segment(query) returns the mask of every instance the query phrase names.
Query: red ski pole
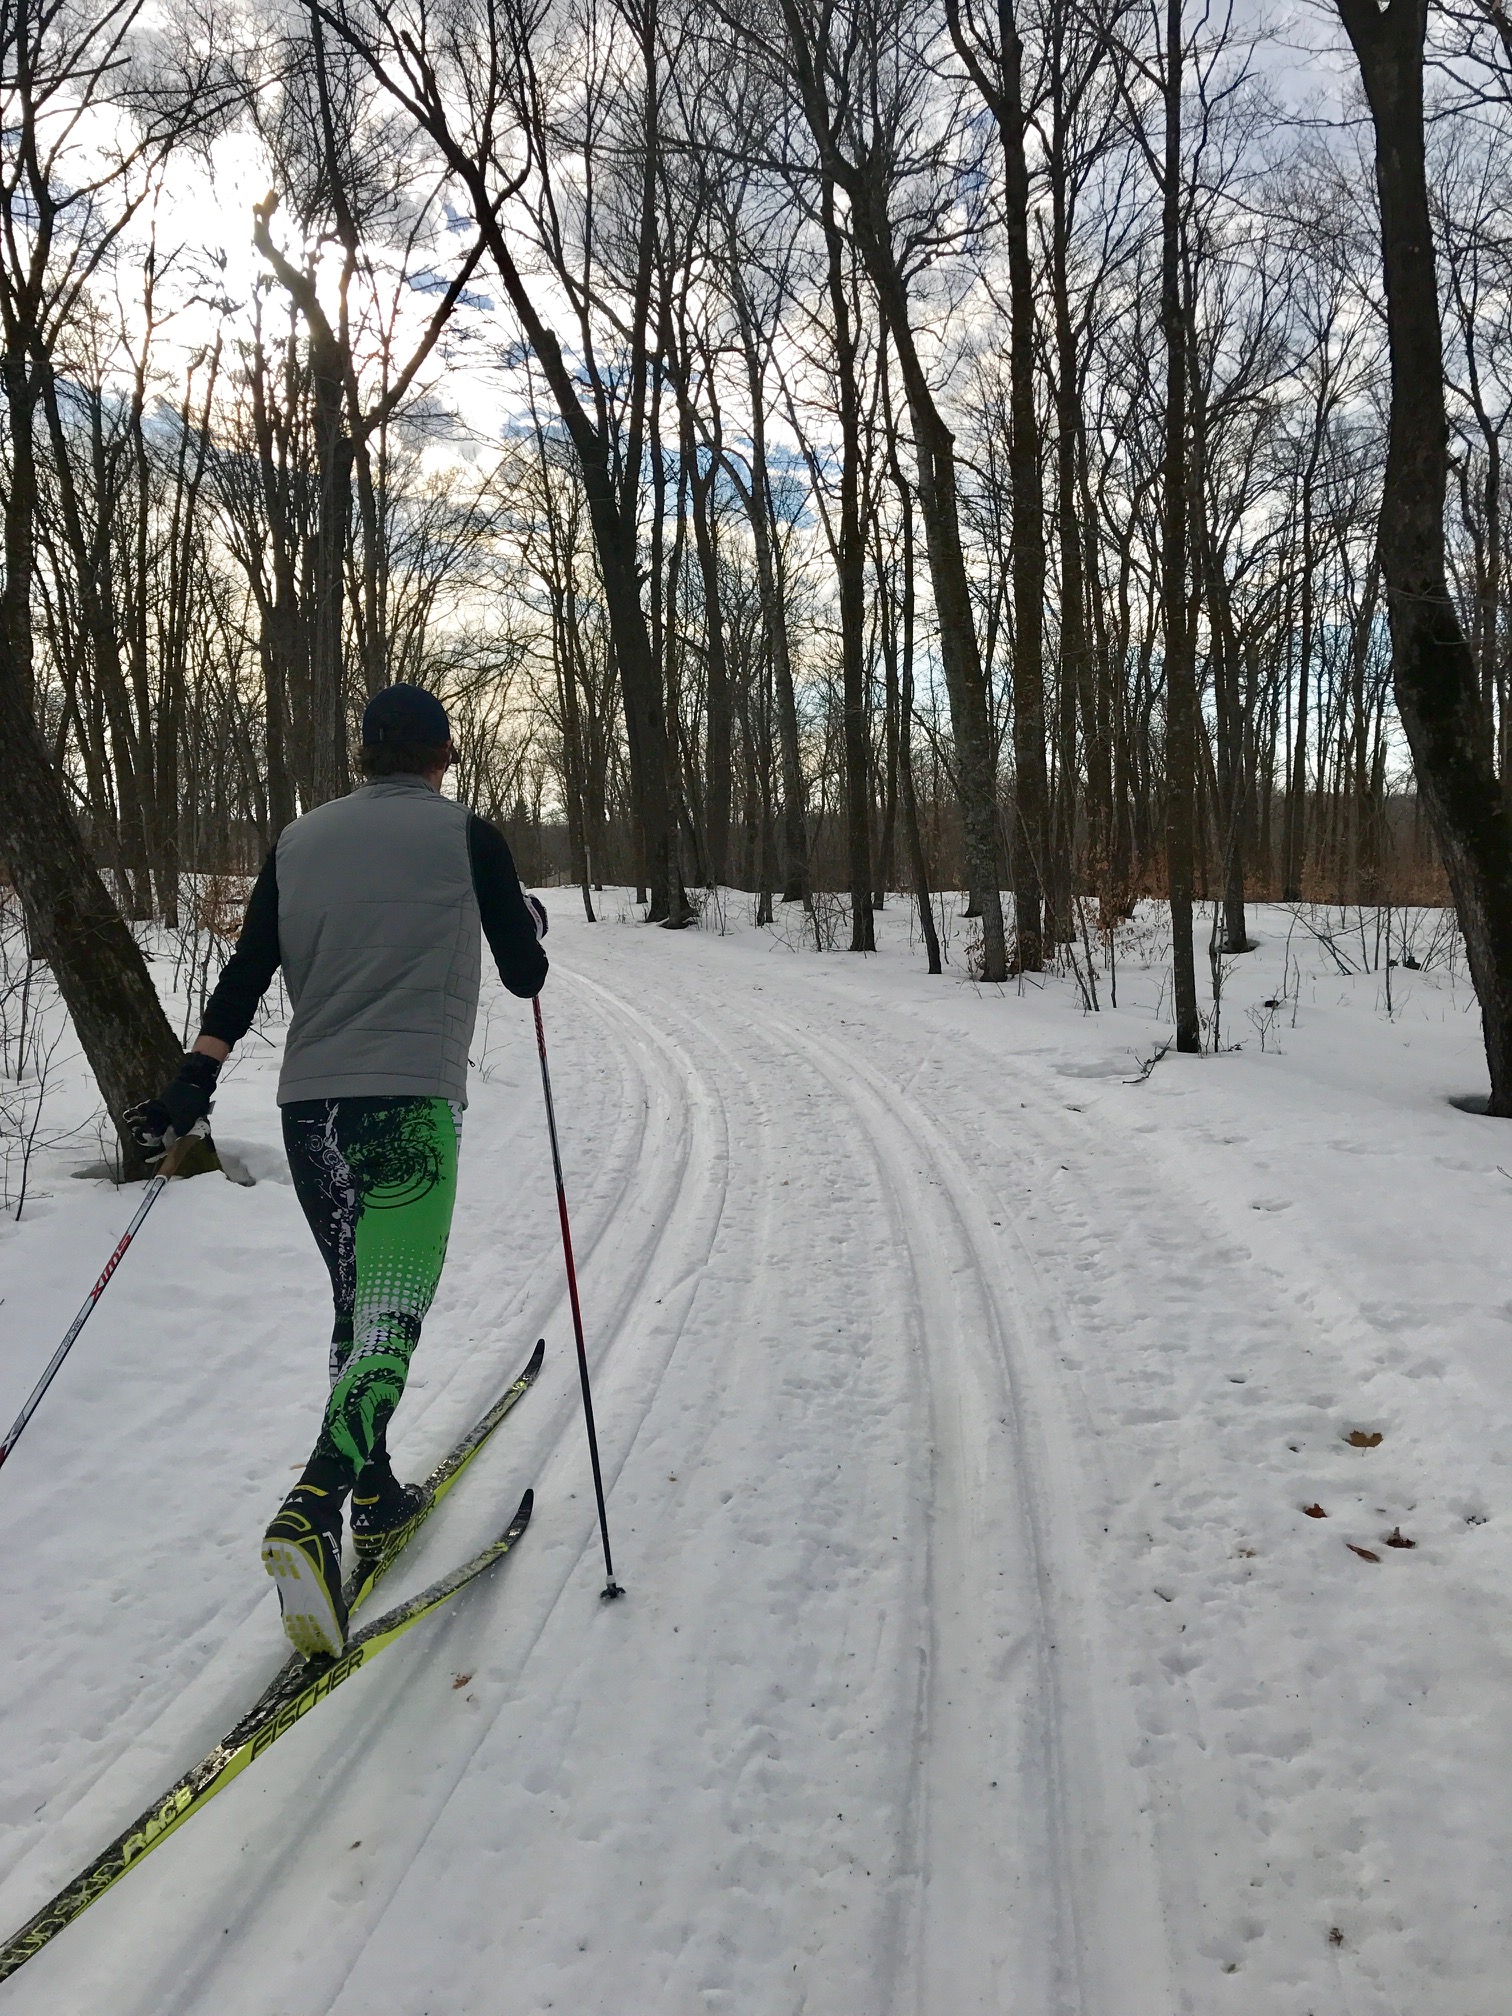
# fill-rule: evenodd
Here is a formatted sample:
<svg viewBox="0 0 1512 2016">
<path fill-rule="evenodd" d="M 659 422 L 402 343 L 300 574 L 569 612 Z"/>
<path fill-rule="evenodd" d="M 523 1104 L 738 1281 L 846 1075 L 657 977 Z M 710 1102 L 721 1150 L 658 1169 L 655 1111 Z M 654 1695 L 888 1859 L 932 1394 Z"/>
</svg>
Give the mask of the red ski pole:
<svg viewBox="0 0 1512 2016">
<path fill-rule="evenodd" d="M 193 1142 L 203 1136 L 203 1127 L 182 1136 L 163 1157 L 138 1210 L 120 1240 L 100 1276 L 33 1390 L 0 1447 L 0 1467 L 5 1462 L 35 1411 L 156 1200 L 181 1163 Z"/>
<path fill-rule="evenodd" d="M 553 1163 L 564 1255 L 579 1366 L 586 1428 L 607 1579 L 601 1598 L 610 1600 L 624 1593 L 614 1577 L 586 1351 L 560 1153 L 541 1008 L 538 996 L 533 1002 L 534 1016 Z"/>
</svg>

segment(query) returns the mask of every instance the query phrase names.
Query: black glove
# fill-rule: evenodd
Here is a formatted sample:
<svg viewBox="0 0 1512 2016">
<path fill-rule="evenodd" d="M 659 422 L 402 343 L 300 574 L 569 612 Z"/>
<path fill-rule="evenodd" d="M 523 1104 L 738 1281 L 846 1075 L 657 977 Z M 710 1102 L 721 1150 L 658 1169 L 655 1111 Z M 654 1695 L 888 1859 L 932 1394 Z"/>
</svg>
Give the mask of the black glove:
<svg viewBox="0 0 1512 2016">
<path fill-rule="evenodd" d="M 538 943 L 547 935 L 548 921 L 544 904 L 535 896 L 525 892 L 524 901 L 533 923 Z"/>
<path fill-rule="evenodd" d="M 187 1052 L 178 1073 L 157 1098 L 144 1101 L 126 1111 L 123 1119 L 149 1164 L 155 1163 L 209 1114 L 221 1067 L 218 1061 L 200 1052 Z"/>
</svg>

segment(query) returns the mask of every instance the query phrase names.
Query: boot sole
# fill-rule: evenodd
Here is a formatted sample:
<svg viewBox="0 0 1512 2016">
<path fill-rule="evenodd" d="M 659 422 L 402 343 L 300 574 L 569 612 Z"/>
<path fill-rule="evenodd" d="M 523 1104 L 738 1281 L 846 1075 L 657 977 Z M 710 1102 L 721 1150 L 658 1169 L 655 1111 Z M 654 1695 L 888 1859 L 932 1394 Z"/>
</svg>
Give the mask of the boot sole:
<svg viewBox="0 0 1512 2016">
<path fill-rule="evenodd" d="M 345 1635 L 328 1587 L 301 1547 L 291 1542 L 267 1537 L 262 1544 L 262 1563 L 278 1589 L 285 1631 L 294 1649 L 304 1657 L 340 1657 L 345 1647 Z"/>
</svg>

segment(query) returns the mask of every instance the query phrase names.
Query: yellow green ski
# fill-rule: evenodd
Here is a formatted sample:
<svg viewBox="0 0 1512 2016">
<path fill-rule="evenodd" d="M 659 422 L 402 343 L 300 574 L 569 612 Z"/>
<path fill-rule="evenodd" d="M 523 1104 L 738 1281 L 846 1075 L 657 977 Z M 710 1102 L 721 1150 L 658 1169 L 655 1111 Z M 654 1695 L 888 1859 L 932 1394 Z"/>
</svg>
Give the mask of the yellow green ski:
<svg viewBox="0 0 1512 2016">
<path fill-rule="evenodd" d="M 253 1710 L 211 1751 L 0 1948 L 0 1982 L 13 1973 L 189 1819 L 302 1718 L 412 1626 L 503 1559 L 525 1531 L 533 1506 L 533 1492 L 527 1490 L 506 1530 L 468 1562 L 369 1625 L 350 1640 L 341 1658 L 328 1662 L 294 1662 L 298 1670 L 280 1675 Z"/>
<path fill-rule="evenodd" d="M 17 1970 L 310 1711 L 400 1635 L 504 1558 L 525 1530 L 533 1504 L 533 1492 L 527 1491 L 505 1531 L 469 1561 L 351 1637 L 340 1659 L 314 1662 L 291 1656 L 252 1707 L 221 1742 L 121 1834 L 72 1881 L 0 1947 L 0 1982 Z M 350 1615 L 359 1608 L 413 1540 L 420 1527 L 536 1379 L 544 1357 L 544 1340 L 539 1340 L 524 1370 L 439 1462 L 424 1482 L 431 1495 L 424 1512 L 399 1530 L 381 1554 L 358 1565 L 348 1577 L 344 1591 Z"/>
</svg>

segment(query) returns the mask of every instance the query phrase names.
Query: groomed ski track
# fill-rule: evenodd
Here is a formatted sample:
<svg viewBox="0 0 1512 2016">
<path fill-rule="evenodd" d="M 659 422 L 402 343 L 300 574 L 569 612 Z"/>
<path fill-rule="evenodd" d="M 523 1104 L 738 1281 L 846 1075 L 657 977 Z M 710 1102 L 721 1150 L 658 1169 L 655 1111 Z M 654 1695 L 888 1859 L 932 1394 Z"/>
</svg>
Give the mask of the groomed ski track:
<svg viewBox="0 0 1512 2016">
<path fill-rule="evenodd" d="M 394 1440 L 413 1470 L 428 1463 L 539 1332 L 548 1336 L 546 1371 L 384 1593 L 395 1601 L 480 1544 L 524 1484 L 536 1485 L 536 1518 L 505 1585 L 480 1588 L 351 1685 L 0 1991 L 0 2016 L 178 2016 L 696 2016 L 1174 2016 L 1181 2010 L 1385 2015 L 1398 2007 L 1371 1966 L 1324 1945 L 1295 1834 L 1321 1829 L 1340 1865 L 1362 1852 L 1350 1785 L 1287 1775 L 1286 1701 L 1347 1719 L 1352 1701 L 1318 1694 L 1316 1650 L 1244 1595 L 1267 1568 L 1233 1543 L 1252 1528 L 1243 1449 L 1316 1405 L 1318 1339 L 1355 1319 L 1326 1283 L 1281 1262 L 1146 1124 L 1135 1101 L 1090 1119 L 1067 1077 L 1015 1033 L 1013 1001 L 899 970 L 879 993 L 870 963 L 788 956 L 759 940 L 582 926 L 559 893 L 546 1009 L 623 1603 L 606 1607 L 527 1014 L 500 995 L 480 1039 L 451 1262 Z M 155 1224 L 158 1328 L 91 1348 L 132 1358 L 131 1450 L 201 1435 L 186 1488 L 210 1492 L 209 1540 L 145 1520 L 136 1556 L 107 1557 L 114 1603 L 100 1616 L 86 1571 L 54 1598 L 83 1677 L 54 1658 L 58 1722 L 84 1725 L 22 1769 L 0 1879 L 0 1918 L 18 1924 L 264 1683 L 280 1650 L 255 1551 L 270 1476 L 297 1456 L 324 1354 L 320 1280 L 277 1160 L 270 1066 L 252 1061 L 224 1098 L 218 1126 L 259 1187 L 176 1186 Z M 46 1547 L 47 1524 L 132 1454 L 104 1441 L 104 1396 L 72 1377 L 5 1479 L 25 1544 Z M 176 1574 L 207 1585 L 192 1658 L 153 1672 L 152 1593 Z M 1223 1670 L 1268 1672 L 1275 1698 L 1188 1683 L 1221 1637 Z M 1213 1383 L 1211 1269 L 1235 1315 L 1232 1378 Z M 239 1432 L 204 1353 L 256 1363 Z M 294 1289 L 230 1306 L 237 1268 L 288 1269 Z M 1263 1994 L 1249 1964 L 1270 1933 L 1279 1944 Z M 169 1398 L 148 1377 L 154 1349 L 183 1379 Z M 126 1581 L 139 1564 L 147 1592 L 135 1625 Z M 1307 1908 L 1307 1926 L 1277 1931 L 1268 1914 Z M 1277 1831 L 1275 1874 L 1254 1874 Z"/>
</svg>

